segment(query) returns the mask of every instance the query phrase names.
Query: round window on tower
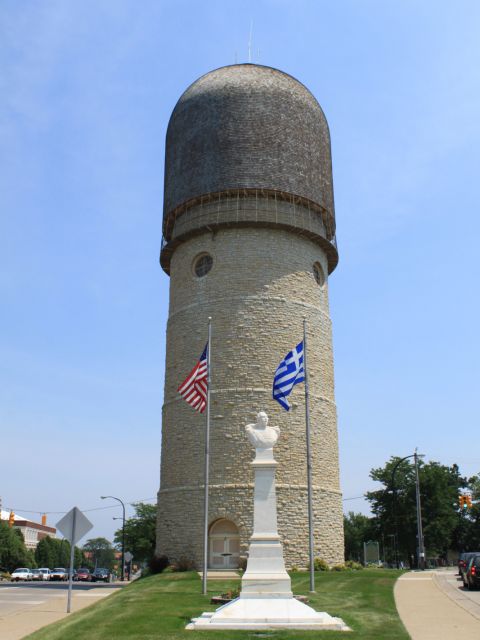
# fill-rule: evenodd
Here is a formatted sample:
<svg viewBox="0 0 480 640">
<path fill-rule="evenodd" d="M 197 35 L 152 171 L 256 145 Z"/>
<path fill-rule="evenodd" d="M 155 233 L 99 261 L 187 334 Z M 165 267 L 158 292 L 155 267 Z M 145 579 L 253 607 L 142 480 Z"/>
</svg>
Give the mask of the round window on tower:
<svg viewBox="0 0 480 640">
<path fill-rule="evenodd" d="M 200 278 L 205 276 L 211 269 L 213 264 L 213 257 L 206 253 L 198 255 L 194 260 L 193 265 L 193 270 L 195 275 Z"/>
<path fill-rule="evenodd" d="M 325 283 L 325 276 L 322 267 L 319 262 L 315 262 L 313 266 L 313 273 L 315 280 L 320 287 L 323 287 Z"/>
</svg>

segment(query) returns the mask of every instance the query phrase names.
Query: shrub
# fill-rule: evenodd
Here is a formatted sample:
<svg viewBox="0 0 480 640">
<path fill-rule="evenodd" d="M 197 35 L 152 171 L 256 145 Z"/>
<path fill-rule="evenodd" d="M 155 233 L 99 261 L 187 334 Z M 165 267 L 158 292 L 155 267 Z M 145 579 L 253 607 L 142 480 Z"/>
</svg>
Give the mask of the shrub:
<svg viewBox="0 0 480 640">
<path fill-rule="evenodd" d="M 247 566 L 247 557 L 243 556 L 242 555 L 239 559 L 238 568 L 241 571 L 245 571 Z"/>
<path fill-rule="evenodd" d="M 344 564 L 337 564 L 333 566 L 331 570 L 334 571 L 340 572 L 341 571 L 346 571 L 347 569 L 346 565 Z"/>
<path fill-rule="evenodd" d="M 168 558 L 164 554 L 160 556 L 153 556 L 149 563 L 150 574 L 156 574 L 161 573 L 170 565 Z"/>
<path fill-rule="evenodd" d="M 290 568 L 290 572 L 294 573 L 298 572 L 299 569 L 298 568 L 296 565 L 294 565 Z"/>
<path fill-rule="evenodd" d="M 314 569 L 317 571 L 329 571 L 329 566 L 327 562 L 324 559 L 320 558 L 315 558 L 314 561 Z"/>
<path fill-rule="evenodd" d="M 180 559 L 171 565 L 172 571 L 177 572 L 182 572 L 195 570 L 196 568 L 194 561 L 185 557 L 181 557 Z"/>
<path fill-rule="evenodd" d="M 362 570 L 363 568 L 363 566 L 359 563 L 355 561 L 351 560 L 349 560 L 345 562 L 345 566 L 347 569 L 354 570 Z"/>
</svg>

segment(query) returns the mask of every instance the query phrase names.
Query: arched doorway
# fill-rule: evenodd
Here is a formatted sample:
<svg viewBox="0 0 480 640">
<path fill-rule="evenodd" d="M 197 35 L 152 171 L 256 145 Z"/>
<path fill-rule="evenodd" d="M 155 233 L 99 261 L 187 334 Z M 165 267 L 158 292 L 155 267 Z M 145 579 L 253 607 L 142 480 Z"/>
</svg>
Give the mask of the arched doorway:
<svg viewBox="0 0 480 640">
<path fill-rule="evenodd" d="M 239 565 L 240 537 L 238 529 L 234 523 L 225 519 L 219 519 L 212 524 L 209 534 L 209 566 L 213 569 L 236 569 Z"/>
</svg>

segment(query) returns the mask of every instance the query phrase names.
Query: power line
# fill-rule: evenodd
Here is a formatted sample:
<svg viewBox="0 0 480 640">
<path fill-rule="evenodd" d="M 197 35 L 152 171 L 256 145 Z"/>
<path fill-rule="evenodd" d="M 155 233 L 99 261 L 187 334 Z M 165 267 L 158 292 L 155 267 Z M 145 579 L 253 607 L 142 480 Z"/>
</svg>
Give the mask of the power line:
<svg viewBox="0 0 480 640">
<path fill-rule="evenodd" d="M 36 510 L 24 509 L 20 508 L 6 507 L 5 510 L 9 511 L 25 513 L 30 513 L 44 515 L 59 515 L 67 513 L 67 511 L 52 511 Z M 81 509 L 82 512 L 89 512 L 102 510 L 106 510 L 119 507 L 115 504 L 106 506 L 85 509 Z M 145 502 L 156 501 L 157 497 L 150 497 L 152 498 L 135 499 L 125 504 L 132 506 L 137 503 Z"/>
</svg>

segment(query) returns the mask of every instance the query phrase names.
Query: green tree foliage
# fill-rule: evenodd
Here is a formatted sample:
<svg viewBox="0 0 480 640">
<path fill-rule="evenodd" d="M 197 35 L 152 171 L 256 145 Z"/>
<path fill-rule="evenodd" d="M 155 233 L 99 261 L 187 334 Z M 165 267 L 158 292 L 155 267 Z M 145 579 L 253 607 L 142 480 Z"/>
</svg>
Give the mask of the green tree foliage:
<svg viewBox="0 0 480 640">
<path fill-rule="evenodd" d="M 125 549 L 129 551 L 133 554 L 135 561 L 148 563 L 152 558 L 155 551 L 157 506 L 140 502 L 133 504 L 135 511 L 134 517 L 127 519 L 125 523 Z M 114 541 L 118 548 L 121 549 L 122 541 L 122 529 L 115 531 Z"/>
<path fill-rule="evenodd" d="M 363 562 L 363 543 L 371 540 L 377 540 L 377 533 L 374 520 L 369 517 L 359 513 L 355 513 L 350 511 L 347 516 L 344 516 L 345 555 L 345 560 L 353 560 L 359 562 Z"/>
<path fill-rule="evenodd" d="M 35 558 L 38 566 L 42 567 L 52 568 L 59 565 L 56 564 L 56 555 L 54 545 L 54 540 L 48 536 L 40 540 L 35 550 Z"/>
<path fill-rule="evenodd" d="M 116 561 L 115 558 L 115 552 L 111 543 L 106 538 L 100 537 L 87 540 L 87 541 L 83 547 L 84 552 L 91 554 L 91 558 L 85 564 L 92 568 L 99 567 L 111 570 L 113 569 Z"/>
<path fill-rule="evenodd" d="M 35 551 L 35 559 L 37 566 L 50 568 L 59 567 L 69 568 L 70 564 L 70 544 L 68 540 L 64 539 L 60 540 L 48 536 L 40 540 Z M 77 547 L 74 548 L 74 567 L 78 568 L 83 565 L 84 560 L 82 551 Z"/>
<path fill-rule="evenodd" d="M 455 531 L 453 547 L 460 551 L 475 551 L 480 549 L 480 475 L 476 475 L 468 480 L 468 489 L 472 494 L 473 505 L 471 510 L 458 510 L 458 523 Z"/>
<path fill-rule="evenodd" d="M 8 527 L 8 522 L 0 521 L 0 569 L 11 572 L 20 567 L 30 567 L 32 560 L 31 554 L 26 549 L 22 533 L 17 529 Z"/>
<path fill-rule="evenodd" d="M 429 557 L 445 556 L 449 548 L 457 548 L 456 534 L 460 521 L 458 502 L 459 491 L 468 486 L 467 480 L 461 476 L 457 465 L 446 466 L 436 462 L 423 463 L 419 461 L 419 471 L 423 529 L 425 546 Z M 400 558 L 407 561 L 416 556 L 417 534 L 415 484 L 415 469 L 411 460 L 405 460 L 399 464 L 395 473 L 396 505 L 398 532 L 397 544 Z M 375 519 L 378 532 L 384 539 L 396 532 L 394 517 L 394 497 L 392 481 L 392 471 L 400 459 L 394 457 L 383 467 L 372 469 L 369 477 L 383 484 L 384 488 L 367 493 Z"/>
</svg>

